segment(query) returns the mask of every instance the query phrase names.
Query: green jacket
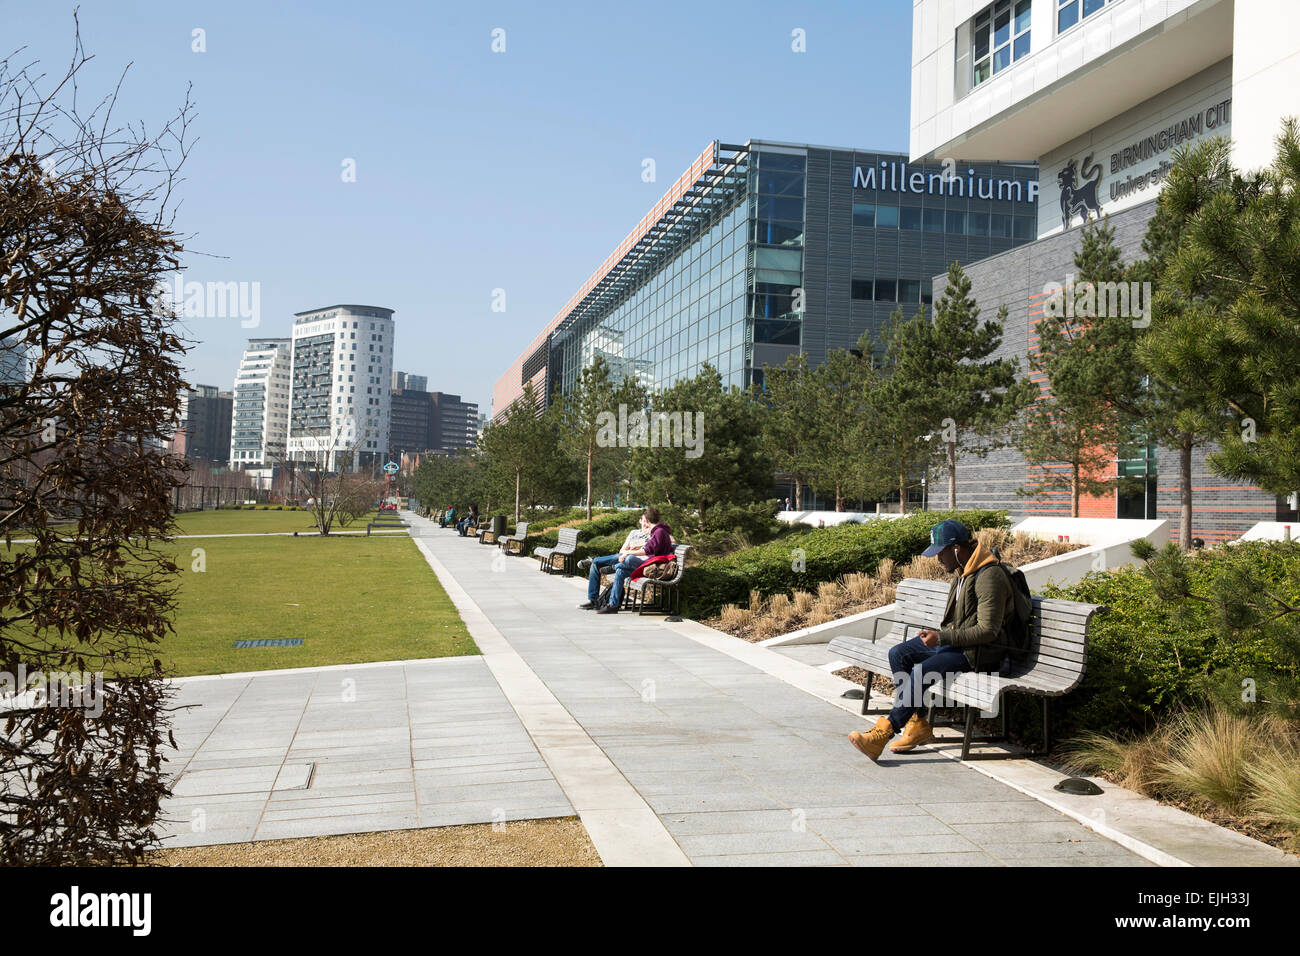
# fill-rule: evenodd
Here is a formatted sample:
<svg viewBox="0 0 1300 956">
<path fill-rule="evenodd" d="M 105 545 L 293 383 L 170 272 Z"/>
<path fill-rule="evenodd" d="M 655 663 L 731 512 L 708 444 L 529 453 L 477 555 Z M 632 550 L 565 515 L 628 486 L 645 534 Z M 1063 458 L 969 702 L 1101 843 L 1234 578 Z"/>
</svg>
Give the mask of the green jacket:
<svg viewBox="0 0 1300 956">
<path fill-rule="evenodd" d="M 1015 609 L 1014 597 L 1008 575 L 999 570 L 980 570 L 998 562 L 993 553 L 980 545 L 967 563 L 951 584 L 939 633 L 939 644 L 963 649 L 974 671 L 999 671 L 1005 652 L 1005 627 Z M 973 578 L 973 586 L 963 586 L 958 598 L 958 584 L 964 580 L 970 583 Z"/>
</svg>

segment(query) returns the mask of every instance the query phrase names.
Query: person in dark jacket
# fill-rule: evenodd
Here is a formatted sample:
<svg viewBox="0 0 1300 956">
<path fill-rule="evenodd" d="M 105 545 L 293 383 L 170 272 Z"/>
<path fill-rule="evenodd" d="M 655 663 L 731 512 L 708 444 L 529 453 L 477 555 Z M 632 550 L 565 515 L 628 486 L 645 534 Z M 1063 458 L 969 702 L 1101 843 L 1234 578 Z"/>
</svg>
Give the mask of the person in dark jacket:
<svg viewBox="0 0 1300 956">
<path fill-rule="evenodd" d="M 995 554 L 971 538 L 964 524 L 950 519 L 932 527 L 930 546 L 923 552 L 925 556 L 937 557 L 947 572 L 955 572 L 940 627 L 921 630 L 916 637 L 894 646 L 888 655 L 897 691 L 895 705 L 888 716 L 879 718 L 874 728 L 865 734 L 855 731 L 849 735 L 850 743 L 875 762 L 886 745 L 901 730 L 904 735 L 890 747 L 892 752 L 906 753 L 934 738 L 930 724 L 919 712 L 924 687 L 950 673 L 999 670 L 1005 651 L 1005 629 L 1016 607 L 1009 575 L 1001 570 L 978 573 L 998 562 Z"/>
<path fill-rule="evenodd" d="M 651 526 L 648 540 L 639 554 L 632 554 L 616 564 L 608 604 L 596 612 L 600 614 L 616 614 L 622 603 L 624 585 L 628 576 L 638 567 L 650 558 L 673 553 L 674 547 L 669 526 L 661 521 L 661 515 L 657 508 L 652 506 L 645 509 L 644 519 Z"/>
</svg>

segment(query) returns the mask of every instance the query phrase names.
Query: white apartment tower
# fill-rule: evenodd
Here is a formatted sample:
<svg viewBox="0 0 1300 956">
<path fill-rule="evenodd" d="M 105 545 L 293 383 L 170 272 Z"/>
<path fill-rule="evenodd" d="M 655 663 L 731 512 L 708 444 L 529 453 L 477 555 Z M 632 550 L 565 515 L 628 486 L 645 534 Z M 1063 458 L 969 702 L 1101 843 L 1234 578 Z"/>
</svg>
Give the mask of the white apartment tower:
<svg viewBox="0 0 1300 956">
<path fill-rule="evenodd" d="M 285 459 L 289 416 L 291 360 L 291 341 L 287 338 L 251 338 L 242 357 L 234 385 L 234 404 L 231 430 L 230 467 L 238 469 L 256 469 L 271 468 Z"/>
<path fill-rule="evenodd" d="M 336 305 L 296 314 L 292 338 L 292 362 L 288 454 L 291 460 L 315 463 L 331 472 L 343 467 L 358 469 L 384 463 L 390 423 L 394 330 L 393 309 L 363 305 Z"/>
</svg>

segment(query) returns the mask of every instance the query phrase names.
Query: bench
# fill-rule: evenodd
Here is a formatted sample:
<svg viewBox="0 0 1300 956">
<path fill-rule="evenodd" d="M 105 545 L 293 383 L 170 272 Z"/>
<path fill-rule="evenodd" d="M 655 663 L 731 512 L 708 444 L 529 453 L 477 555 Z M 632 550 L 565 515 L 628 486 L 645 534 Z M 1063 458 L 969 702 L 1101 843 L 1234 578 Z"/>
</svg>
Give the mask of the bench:
<svg viewBox="0 0 1300 956">
<path fill-rule="evenodd" d="M 480 543 L 484 545 L 491 544 L 496 541 L 496 536 L 492 529 L 493 523 L 491 516 L 481 516 L 474 532 Z"/>
<path fill-rule="evenodd" d="M 555 573 L 554 558 L 561 558 L 561 572 L 566 575 L 574 574 L 575 555 L 579 532 L 576 528 L 560 528 L 558 534 L 558 541 L 554 547 L 544 547 L 535 549 L 534 556 L 540 560 L 540 569 L 546 573 Z"/>
<path fill-rule="evenodd" d="M 1022 758 L 1045 756 L 1050 745 L 1049 698 L 1067 694 L 1081 683 L 1085 670 L 1089 624 L 1094 614 L 1108 610 L 1103 606 L 1034 596 L 1030 626 L 1031 650 L 1024 660 L 1003 673 L 970 672 L 946 675 L 943 684 L 925 688 L 923 698 L 932 712 L 935 706 L 966 708 L 961 760 Z M 899 583 L 891 616 L 876 618 L 872 636 L 834 638 L 829 645 L 830 652 L 872 673 L 892 677 L 888 657 L 891 648 L 915 636 L 921 630 L 940 626 L 951 583 L 909 578 Z M 1042 698 L 1042 749 L 1025 754 L 970 753 L 971 744 L 1006 740 L 1006 716 L 1002 696 L 1014 691 Z M 976 711 L 999 711 L 1001 718 L 1001 736 L 975 738 L 973 733 Z M 864 692 L 862 714 L 886 714 L 888 709 L 870 709 L 871 690 L 869 684 Z"/>
<path fill-rule="evenodd" d="M 642 577 L 628 582 L 626 593 L 632 600 L 632 609 L 639 609 L 638 614 L 644 614 L 648 606 L 670 615 L 680 615 L 680 597 L 681 583 L 684 575 L 686 554 L 693 546 L 678 544 L 675 548 L 676 573 L 672 578 L 666 580 Z M 653 594 L 654 604 L 650 603 L 648 592 Z"/>
<path fill-rule="evenodd" d="M 501 538 L 498 543 L 504 550 L 506 554 L 523 554 L 527 535 L 528 522 L 520 522 L 515 533 Z M 512 545 L 518 545 L 518 550 L 512 550 Z"/>
</svg>

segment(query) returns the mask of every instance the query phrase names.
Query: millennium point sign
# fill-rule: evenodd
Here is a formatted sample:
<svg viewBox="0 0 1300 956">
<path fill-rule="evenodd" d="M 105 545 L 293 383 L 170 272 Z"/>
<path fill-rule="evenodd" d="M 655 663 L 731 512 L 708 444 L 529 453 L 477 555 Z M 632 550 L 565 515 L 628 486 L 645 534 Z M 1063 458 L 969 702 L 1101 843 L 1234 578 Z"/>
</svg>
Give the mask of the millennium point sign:
<svg viewBox="0 0 1300 956">
<path fill-rule="evenodd" d="M 1038 199 L 1039 186 L 1037 180 L 1024 181 L 975 175 L 974 168 L 967 168 L 964 175 L 954 168 L 945 168 L 934 172 L 933 167 L 925 171 L 911 169 L 906 163 L 883 161 L 876 166 L 854 166 L 853 187 L 929 195 L 943 195 L 992 200 L 1008 200 L 1032 203 Z"/>
</svg>

